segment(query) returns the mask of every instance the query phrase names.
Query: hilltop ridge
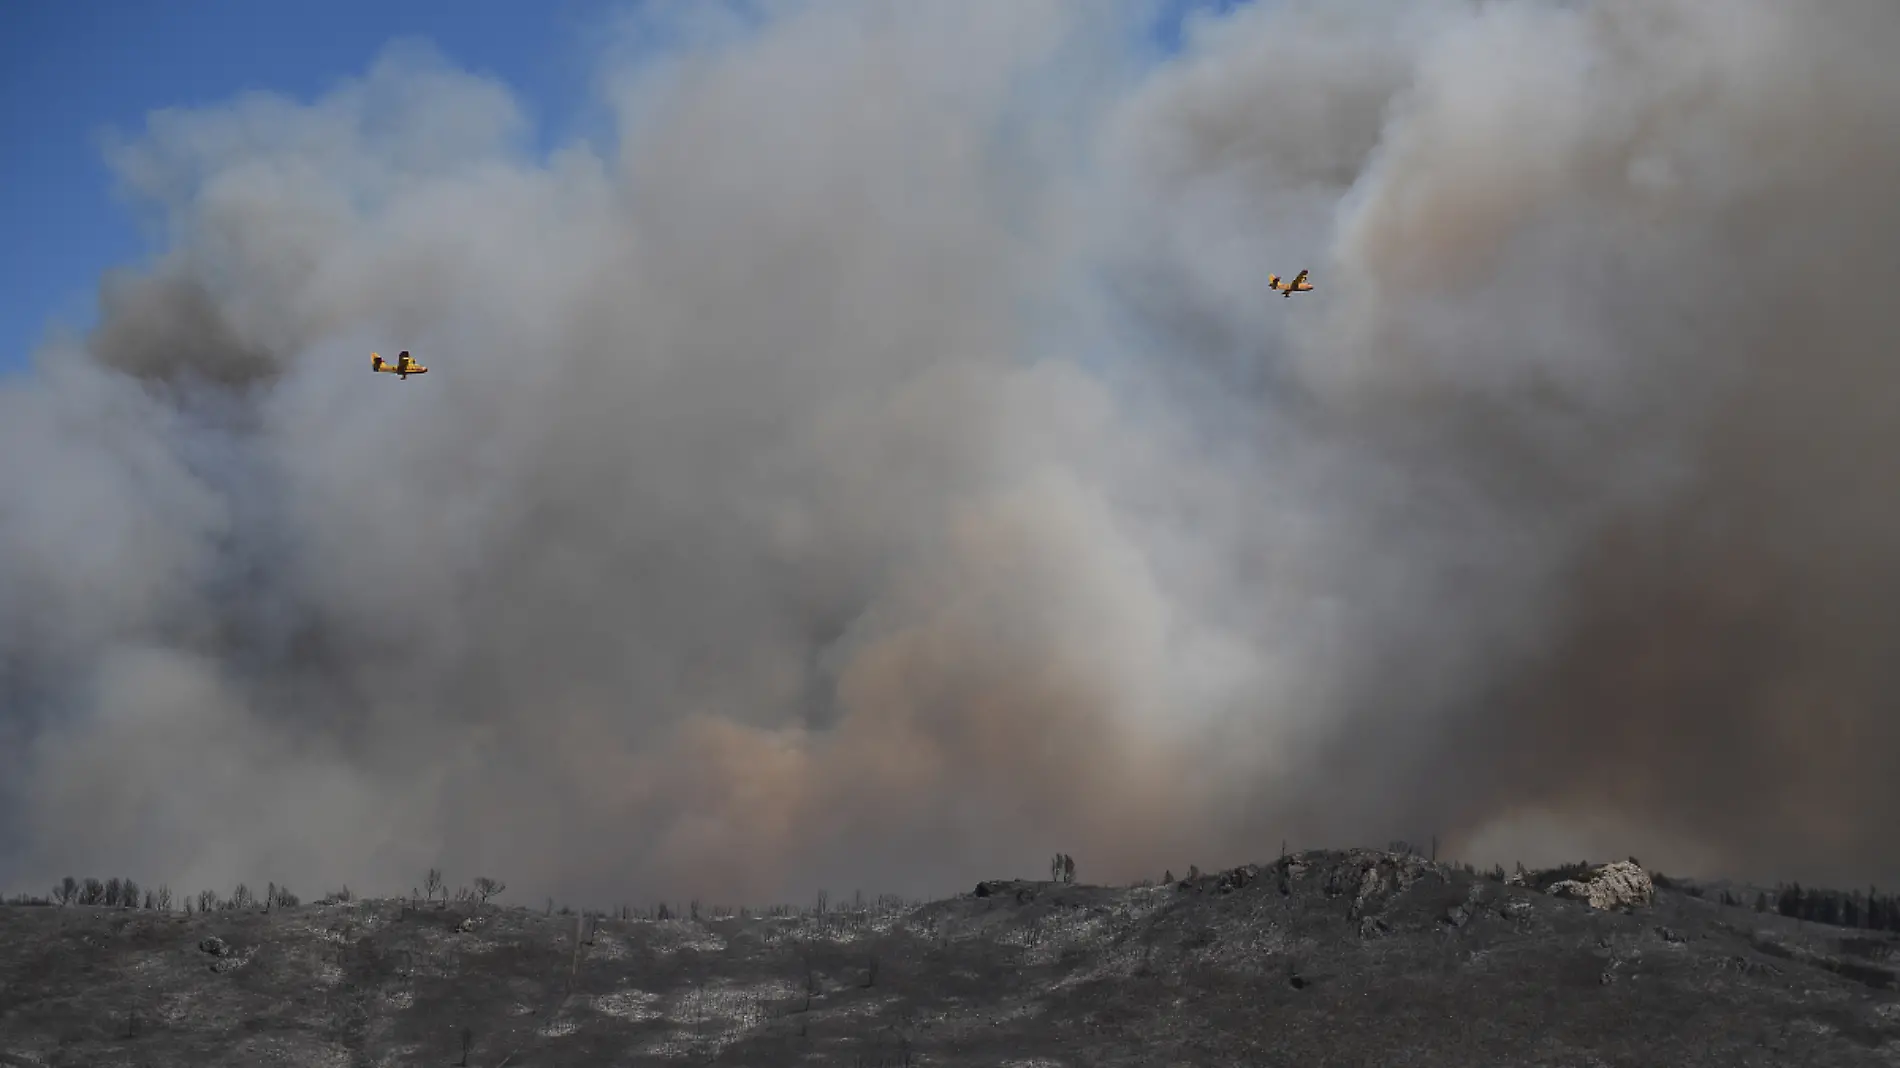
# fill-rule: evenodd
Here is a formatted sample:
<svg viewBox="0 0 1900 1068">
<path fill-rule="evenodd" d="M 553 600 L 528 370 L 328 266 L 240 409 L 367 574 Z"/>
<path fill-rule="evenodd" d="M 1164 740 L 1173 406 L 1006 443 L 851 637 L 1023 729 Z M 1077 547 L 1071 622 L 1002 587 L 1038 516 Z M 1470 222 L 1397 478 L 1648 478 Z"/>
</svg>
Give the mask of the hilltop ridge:
<svg viewBox="0 0 1900 1068">
<path fill-rule="evenodd" d="M 0 1065 L 409 1065 L 534 1066 L 633 1063 L 927 1065 L 1559 1065 L 1890 1065 L 1900 1059 L 1900 1007 L 1892 935 L 1847 932 L 1697 896 L 1632 864 L 1513 876 L 1480 873 L 1401 852 L 1313 851 L 1146 887 L 994 879 L 954 897 L 915 905 L 887 898 L 791 912 L 621 918 L 452 901 L 362 900 L 186 914 L 80 906 L 0 908 Z M 1589 886 L 1641 873 L 1634 900 L 1590 902 Z"/>
</svg>

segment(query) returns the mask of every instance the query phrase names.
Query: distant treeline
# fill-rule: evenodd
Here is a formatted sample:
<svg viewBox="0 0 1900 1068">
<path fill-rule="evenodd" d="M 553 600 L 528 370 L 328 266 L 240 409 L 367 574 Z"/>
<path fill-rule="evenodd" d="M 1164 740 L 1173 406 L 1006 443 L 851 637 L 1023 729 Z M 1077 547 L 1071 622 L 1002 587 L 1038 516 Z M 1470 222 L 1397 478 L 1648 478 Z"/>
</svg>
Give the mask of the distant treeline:
<svg viewBox="0 0 1900 1068">
<path fill-rule="evenodd" d="M 1900 932 L 1900 895 L 1882 895 L 1872 886 L 1865 892 L 1807 888 L 1795 883 L 1779 889 L 1772 907 L 1782 915 L 1836 926 Z M 1766 893 L 1758 895 L 1757 911 L 1768 911 L 1769 904 Z"/>
<path fill-rule="evenodd" d="M 49 898 L 26 901 L 37 904 L 80 905 L 168 910 L 172 905 L 172 893 L 168 886 L 144 889 L 133 879 L 116 877 L 103 880 L 92 878 L 78 879 L 68 876 L 53 888 Z"/>
<path fill-rule="evenodd" d="M 1659 887 L 1679 890 L 1695 897 L 1718 900 L 1726 906 L 1746 907 L 1752 904 L 1754 911 L 1764 913 L 1773 912 L 1786 917 L 1847 928 L 1900 932 L 1900 895 L 1880 893 L 1875 886 L 1864 891 L 1803 887 L 1798 882 L 1776 886 L 1774 892 L 1757 891 L 1752 902 L 1726 888 L 1713 895 L 1705 888 L 1655 875 L 1654 880 Z"/>
<path fill-rule="evenodd" d="M 168 911 L 174 906 L 173 892 L 165 885 L 145 889 L 133 879 L 116 877 L 105 880 L 67 876 L 45 896 L 17 894 L 7 900 L 7 904 L 27 906 L 66 906 L 73 905 Z M 264 895 L 257 895 L 245 884 L 239 883 L 227 898 L 210 889 L 184 898 L 180 904 L 185 913 L 218 911 L 261 906 L 268 911 L 273 906 L 294 907 L 300 904 L 299 898 L 286 887 L 271 882 Z M 333 895 L 325 900 L 348 900 L 347 887 L 340 895 Z"/>
</svg>

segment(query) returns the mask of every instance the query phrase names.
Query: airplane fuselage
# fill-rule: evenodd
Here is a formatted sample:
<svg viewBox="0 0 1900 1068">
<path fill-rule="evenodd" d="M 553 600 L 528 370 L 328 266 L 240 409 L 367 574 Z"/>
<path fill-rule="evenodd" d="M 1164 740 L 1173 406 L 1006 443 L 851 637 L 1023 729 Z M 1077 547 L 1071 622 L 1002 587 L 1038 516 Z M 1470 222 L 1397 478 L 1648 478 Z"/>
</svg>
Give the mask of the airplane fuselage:
<svg viewBox="0 0 1900 1068">
<path fill-rule="evenodd" d="M 1315 288 L 1306 280 L 1307 271 L 1303 271 L 1290 282 L 1282 282 L 1277 275 L 1270 275 L 1268 283 L 1270 289 L 1281 292 L 1284 298 L 1289 298 L 1296 292 L 1307 292 Z"/>
<path fill-rule="evenodd" d="M 405 380 L 411 374 L 425 374 L 430 369 L 415 362 L 405 351 L 399 357 L 398 362 L 392 365 L 384 362 L 378 354 L 372 352 L 372 370 L 377 373 L 392 373 Z"/>
</svg>

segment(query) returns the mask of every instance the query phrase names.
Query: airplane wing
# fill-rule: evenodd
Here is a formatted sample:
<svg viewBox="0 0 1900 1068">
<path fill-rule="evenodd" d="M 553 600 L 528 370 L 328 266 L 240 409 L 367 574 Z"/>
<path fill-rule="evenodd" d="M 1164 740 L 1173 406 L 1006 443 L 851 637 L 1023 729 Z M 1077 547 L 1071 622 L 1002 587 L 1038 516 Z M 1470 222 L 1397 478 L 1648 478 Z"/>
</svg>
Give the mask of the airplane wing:
<svg viewBox="0 0 1900 1068">
<path fill-rule="evenodd" d="M 1302 269 L 1293 280 L 1293 284 L 1297 285 L 1305 281 L 1308 277 L 1309 271 L 1306 269 Z"/>
</svg>

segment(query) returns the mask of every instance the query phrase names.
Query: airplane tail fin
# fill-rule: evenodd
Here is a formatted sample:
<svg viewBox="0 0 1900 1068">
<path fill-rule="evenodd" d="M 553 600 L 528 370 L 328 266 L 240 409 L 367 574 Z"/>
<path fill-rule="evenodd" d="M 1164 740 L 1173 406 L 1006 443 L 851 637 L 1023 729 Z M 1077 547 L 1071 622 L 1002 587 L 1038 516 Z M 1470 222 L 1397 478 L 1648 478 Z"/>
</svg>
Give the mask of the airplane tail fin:
<svg viewBox="0 0 1900 1068">
<path fill-rule="evenodd" d="M 372 370 L 380 370 L 384 362 L 378 353 L 372 352 Z"/>
<path fill-rule="evenodd" d="M 1269 274 L 1268 284 L 1270 289 L 1278 289 L 1280 281 L 1277 274 Z"/>
</svg>

